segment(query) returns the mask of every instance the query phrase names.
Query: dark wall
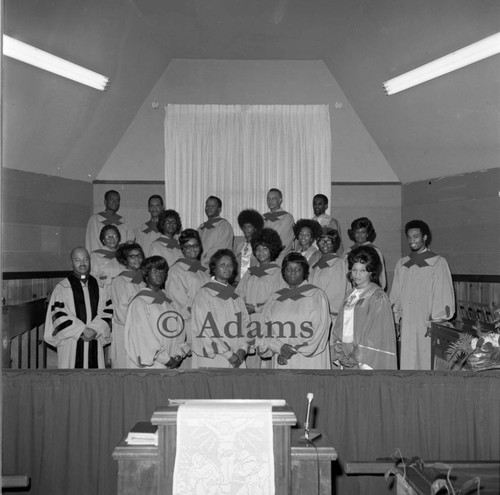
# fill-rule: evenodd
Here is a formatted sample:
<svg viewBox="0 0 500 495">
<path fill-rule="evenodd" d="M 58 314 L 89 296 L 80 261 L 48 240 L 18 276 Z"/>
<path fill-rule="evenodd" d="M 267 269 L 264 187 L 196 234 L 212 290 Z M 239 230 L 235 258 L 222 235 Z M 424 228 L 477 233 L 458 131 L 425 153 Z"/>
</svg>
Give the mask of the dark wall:
<svg viewBox="0 0 500 495">
<path fill-rule="evenodd" d="M 91 213 L 93 192 L 92 184 L 83 181 L 66 179 L 35 173 L 2 168 L 2 204 L 3 208 L 2 229 L 3 272 L 22 271 L 57 271 L 69 269 L 69 254 L 71 249 L 79 245 L 84 245 L 86 224 Z"/>
<path fill-rule="evenodd" d="M 428 223 L 433 235 L 432 250 L 447 257 L 452 274 L 500 275 L 500 199 L 499 195 L 500 177 L 500 167 L 483 171 L 411 183 L 403 185 L 402 204 L 402 225 L 413 219 L 421 219 Z M 406 254 L 409 250 L 403 228 L 402 233 L 402 252 Z"/>
</svg>

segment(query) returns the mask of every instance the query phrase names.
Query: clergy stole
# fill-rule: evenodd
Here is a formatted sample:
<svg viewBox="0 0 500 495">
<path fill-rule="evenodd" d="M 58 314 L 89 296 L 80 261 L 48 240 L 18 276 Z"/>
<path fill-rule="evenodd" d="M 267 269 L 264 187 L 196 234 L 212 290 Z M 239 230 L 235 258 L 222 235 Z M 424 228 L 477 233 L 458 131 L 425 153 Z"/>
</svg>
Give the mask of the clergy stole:
<svg viewBox="0 0 500 495">
<path fill-rule="evenodd" d="M 72 288 L 76 317 L 87 325 L 87 311 L 84 294 L 81 280 L 73 273 L 67 276 Z M 87 280 L 90 301 L 91 319 L 96 318 L 99 300 L 99 287 L 95 278 L 90 275 Z M 98 343 L 95 339 L 88 342 L 88 368 L 98 368 Z M 80 337 L 77 342 L 75 362 L 75 368 L 84 368 L 84 346 L 86 342 Z"/>
</svg>

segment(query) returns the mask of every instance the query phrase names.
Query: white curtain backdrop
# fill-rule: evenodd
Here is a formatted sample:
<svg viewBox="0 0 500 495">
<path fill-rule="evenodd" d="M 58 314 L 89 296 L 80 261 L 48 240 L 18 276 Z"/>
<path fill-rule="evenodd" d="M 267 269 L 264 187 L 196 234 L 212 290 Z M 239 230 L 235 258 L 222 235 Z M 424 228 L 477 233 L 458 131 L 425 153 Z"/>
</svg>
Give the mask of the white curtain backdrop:
<svg viewBox="0 0 500 495">
<path fill-rule="evenodd" d="M 236 236 L 242 235 L 237 222 L 237 214 L 244 208 L 254 208 L 263 213 L 267 212 L 266 195 L 270 188 L 279 188 L 283 193 L 283 209 L 292 213 L 295 219 L 313 217 L 312 200 L 315 193 L 323 193 L 329 197 L 331 192 L 331 135 L 328 105 L 188 105 L 172 104 L 166 106 L 165 131 L 165 160 L 166 208 L 176 209 L 180 214 L 184 228 L 191 227 L 196 228 L 205 220 L 204 207 L 206 198 L 211 195 L 218 196 L 223 201 L 222 216 L 232 223 Z"/>
</svg>

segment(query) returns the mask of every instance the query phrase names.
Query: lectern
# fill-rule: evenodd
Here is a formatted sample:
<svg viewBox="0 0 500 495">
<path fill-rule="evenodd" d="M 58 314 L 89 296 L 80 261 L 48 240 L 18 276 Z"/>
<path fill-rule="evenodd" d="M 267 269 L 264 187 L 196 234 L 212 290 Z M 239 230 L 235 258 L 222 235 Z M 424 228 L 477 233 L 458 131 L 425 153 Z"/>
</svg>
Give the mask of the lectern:
<svg viewBox="0 0 500 495">
<path fill-rule="evenodd" d="M 275 487 L 275 494 L 286 495 L 302 495 L 317 484 L 319 474 L 321 481 L 320 494 L 325 495 L 332 493 L 331 480 L 331 462 L 337 459 L 337 455 L 328 436 L 324 434 L 314 445 L 307 444 L 300 440 L 303 430 L 290 430 L 296 423 L 295 415 L 287 404 L 272 406 L 273 428 Z M 113 458 L 118 461 L 118 495 L 160 495 L 172 493 L 173 474 L 177 439 L 176 434 L 177 406 L 160 407 L 153 415 L 152 423 L 158 426 L 158 446 L 148 445 L 127 445 L 124 440 L 114 449 Z"/>
<path fill-rule="evenodd" d="M 290 491 L 291 467 L 291 427 L 296 424 L 296 416 L 288 405 L 282 401 L 275 401 L 281 405 L 273 405 L 272 409 L 274 456 L 275 490 L 276 495 L 288 495 Z M 160 407 L 152 416 L 152 423 L 158 426 L 158 444 L 160 457 L 159 468 L 159 493 L 168 495 L 172 494 L 173 476 L 177 443 L 177 418 L 178 404 L 164 407 Z"/>
</svg>

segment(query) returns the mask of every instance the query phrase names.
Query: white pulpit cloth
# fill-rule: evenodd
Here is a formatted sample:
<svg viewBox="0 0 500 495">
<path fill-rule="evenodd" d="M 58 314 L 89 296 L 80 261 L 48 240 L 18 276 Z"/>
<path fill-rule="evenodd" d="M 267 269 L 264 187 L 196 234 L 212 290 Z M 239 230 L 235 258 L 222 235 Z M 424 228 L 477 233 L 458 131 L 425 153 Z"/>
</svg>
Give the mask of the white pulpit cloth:
<svg viewBox="0 0 500 495">
<path fill-rule="evenodd" d="M 173 482 L 173 495 L 275 495 L 272 410 L 271 402 L 263 403 L 238 401 L 237 403 L 218 401 L 204 403 L 196 402 L 181 404 L 178 409 L 177 420 L 177 443 Z"/>
</svg>

